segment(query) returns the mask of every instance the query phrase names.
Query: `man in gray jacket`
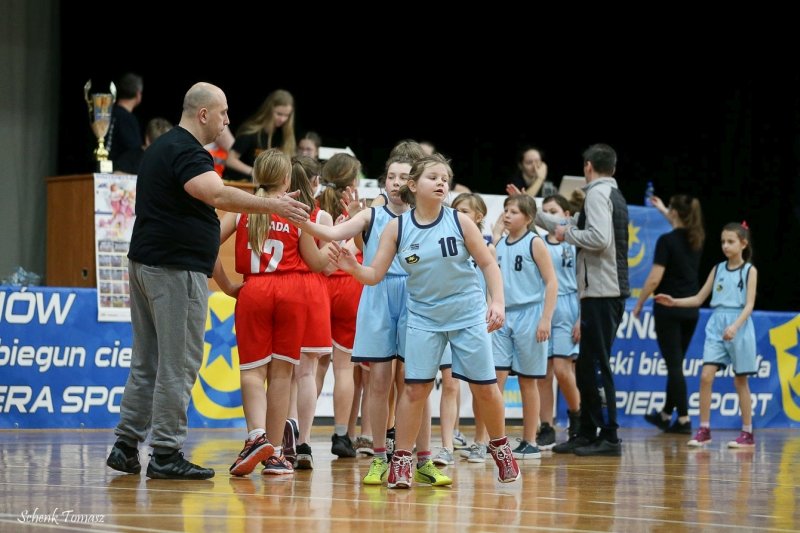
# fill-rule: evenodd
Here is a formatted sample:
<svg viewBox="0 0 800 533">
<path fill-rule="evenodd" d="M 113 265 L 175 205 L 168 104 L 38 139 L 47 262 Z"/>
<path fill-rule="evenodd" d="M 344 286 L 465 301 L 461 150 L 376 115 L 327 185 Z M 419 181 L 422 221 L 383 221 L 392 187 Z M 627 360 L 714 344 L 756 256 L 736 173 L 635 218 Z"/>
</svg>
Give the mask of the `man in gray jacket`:
<svg viewBox="0 0 800 533">
<path fill-rule="evenodd" d="M 627 257 L 628 253 L 628 211 L 626 202 L 618 188 L 614 177 L 617 157 L 615 151 L 606 144 L 594 144 L 583 153 L 586 197 L 583 210 L 565 224 L 557 218 L 540 212 L 536 221 L 554 234 L 557 239 L 577 246 L 577 278 L 581 304 L 581 328 L 580 351 L 576 366 L 576 378 L 581 397 L 581 407 L 578 432 L 570 431 L 570 440 L 557 446 L 552 450 L 557 453 L 574 453 L 578 455 L 621 455 L 621 446 L 617 434 L 615 388 L 609 360 L 613 342 L 624 311 L 625 301 L 629 294 Z M 570 412 L 571 426 L 577 425 L 579 415 Z M 605 402 L 599 391 L 600 386 L 604 392 Z"/>
</svg>

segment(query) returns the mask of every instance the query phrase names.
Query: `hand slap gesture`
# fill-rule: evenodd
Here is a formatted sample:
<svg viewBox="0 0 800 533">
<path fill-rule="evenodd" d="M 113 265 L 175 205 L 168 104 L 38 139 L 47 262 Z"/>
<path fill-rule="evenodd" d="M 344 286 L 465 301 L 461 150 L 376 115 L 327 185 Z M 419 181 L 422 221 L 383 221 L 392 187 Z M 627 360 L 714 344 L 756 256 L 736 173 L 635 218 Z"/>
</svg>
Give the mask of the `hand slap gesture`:
<svg viewBox="0 0 800 533">
<path fill-rule="evenodd" d="M 343 271 L 351 274 L 356 270 L 359 265 L 353 254 L 346 248 L 342 246 L 336 241 L 332 241 L 328 246 L 328 256 L 330 261 Z"/>
<path fill-rule="evenodd" d="M 348 186 L 342 195 L 341 204 L 342 208 L 347 212 L 350 218 L 354 217 L 355 215 L 366 207 L 364 200 L 359 199 L 358 189 Z"/>
</svg>

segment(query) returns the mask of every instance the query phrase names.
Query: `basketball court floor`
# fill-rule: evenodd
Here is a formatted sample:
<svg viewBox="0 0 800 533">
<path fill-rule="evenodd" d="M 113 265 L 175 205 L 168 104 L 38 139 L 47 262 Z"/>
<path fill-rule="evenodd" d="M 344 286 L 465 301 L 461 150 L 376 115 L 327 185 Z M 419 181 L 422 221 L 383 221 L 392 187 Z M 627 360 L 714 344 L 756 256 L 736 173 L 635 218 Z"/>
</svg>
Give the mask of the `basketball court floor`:
<svg viewBox="0 0 800 533">
<path fill-rule="evenodd" d="M 452 487 L 437 488 L 414 486 L 409 491 L 366 486 L 359 482 L 369 467 L 370 458 L 338 459 L 330 453 L 330 428 L 317 429 L 312 440 L 315 469 L 280 477 L 260 475 L 260 468 L 247 478 L 232 478 L 227 470 L 243 444 L 244 430 L 191 430 L 185 451 L 191 461 L 216 468 L 217 476 L 207 481 L 148 480 L 144 475 L 124 475 L 105 467 L 105 460 L 114 438 L 111 430 L 79 430 L 0 431 L 0 531 L 127 531 L 294 532 L 461 531 L 467 532 L 498 531 L 800 531 L 800 433 L 796 430 L 763 430 L 756 433 L 757 446 L 751 450 L 730 450 L 724 444 L 738 433 L 731 431 L 714 431 L 714 442 L 705 449 L 690 449 L 684 444 L 689 437 L 666 435 L 650 429 L 622 430 L 623 454 L 621 458 L 587 458 L 547 453 L 539 460 L 521 462 L 522 479 L 505 485 L 496 480 L 496 467 L 489 456 L 485 464 L 469 464 L 463 460 L 445 470 L 455 480 Z M 144 472 L 148 448 L 140 451 Z M 512 436 L 522 428 L 509 428 Z M 471 428 L 461 428 L 469 436 Z"/>
</svg>

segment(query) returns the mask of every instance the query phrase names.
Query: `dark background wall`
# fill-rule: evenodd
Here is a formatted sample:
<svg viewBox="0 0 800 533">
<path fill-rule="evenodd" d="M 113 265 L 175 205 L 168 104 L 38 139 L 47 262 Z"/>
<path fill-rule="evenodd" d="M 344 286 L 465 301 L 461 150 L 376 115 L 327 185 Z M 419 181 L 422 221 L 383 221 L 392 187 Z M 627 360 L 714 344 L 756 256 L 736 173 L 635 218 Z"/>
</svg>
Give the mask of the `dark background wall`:
<svg viewBox="0 0 800 533">
<path fill-rule="evenodd" d="M 650 55 L 646 63 L 626 58 L 625 50 L 603 53 L 585 45 L 581 56 L 547 55 L 509 43 L 470 40 L 463 35 L 427 33 L 423 27 L 395 34 L 387 27 L 374 35 L 328 26 L 312 32 L 303 19 L 303 33 L 273 13 L 237 13 L 243 20 L 222 14 L 214 21 L 205 13 L 185 13 L 173 21 L 151 7 L 111 14 L 114 38 L 99 36 L 95 18 L 62 14 L 59 174 L 89 170 L 90 137 L 82 87 L 89 77 L 99 90 L 124 71 L 134 71 L 145 77 L 144 101 L 135 113 L 143 124 L 155 115 L 178 121 L 183 94 L 191 84 L 204 79 L 226 90 L 234 132 L 274 88 L 286 88 L 295 95 L 297 131 L 316 130 L 328 146 L 351 146 L 371 178 L 378 175 L 391 146 L 401 138 L 428 140 L 453 160 L 456 180 L 482 193 L 502 193 L 522 145 L 532 143 L 542 147 L 554 182 L 564 174 L 581 174 L 581 151 L 595 141 L 611 144 L 619 153 L 617 180 L 630 204 L 641 204 L 646 181 L 654 181 L 657 194 L 667 200 L 672 193 L 684 192 L 698 196 L 704 205 L 708 237 L 700 277 L 722 258 L 718 234 L 724 222 L 747 220 L 752 230 L 760 278 L 757 308 L 800 310 L 800 289 L 792 256 L 800 238 L 798 179 L 800 155 L 800 73 L 794 64 L 777 67 L 731 50 L 697 48 Z"/>
</svg>

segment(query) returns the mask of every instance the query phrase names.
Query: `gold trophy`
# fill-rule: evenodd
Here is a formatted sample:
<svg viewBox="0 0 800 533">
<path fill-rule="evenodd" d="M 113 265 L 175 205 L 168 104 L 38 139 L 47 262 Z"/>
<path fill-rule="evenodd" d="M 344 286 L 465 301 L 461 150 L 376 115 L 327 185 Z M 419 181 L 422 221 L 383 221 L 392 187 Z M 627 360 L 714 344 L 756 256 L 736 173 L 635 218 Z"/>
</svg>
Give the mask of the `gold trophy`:
<svg viewBox="0 0 800 533">
<path fill-rule="evenodd" d="M 91 88 L 91 79 L 84 86 L 85 99 L 87 103 L 91 128 L 94 134 L 97 138 L 98 145 L 93 152 L 97 162 L 96 171 L 103 173 L 111 173 L 113 170 L 113 163 L 108 158 L 109 153 L 104 144 L 104 139 L 108 132 L 111 122 L 112 112 L 113 106 L 116 100 L 116 88 L 113 82 L 110 85 L 110 93 L 97 93 L 90 95 L 89 92 Z"/>
</svg>

